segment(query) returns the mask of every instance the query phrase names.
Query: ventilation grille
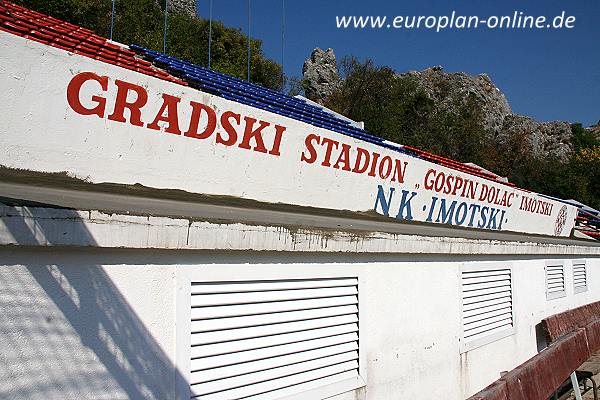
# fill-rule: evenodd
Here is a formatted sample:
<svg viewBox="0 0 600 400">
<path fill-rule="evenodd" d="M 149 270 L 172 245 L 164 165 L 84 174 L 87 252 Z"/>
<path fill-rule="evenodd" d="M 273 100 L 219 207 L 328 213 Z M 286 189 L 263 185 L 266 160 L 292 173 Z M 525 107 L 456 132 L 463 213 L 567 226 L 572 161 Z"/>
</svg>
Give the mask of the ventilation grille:
<svg viewBox="0 0 600 400">
<path fill-rule="evenodd" d="M 546 294 L 548 300 L 566 296 L 565 288 L 564 265 L 546 265 Z"/>
<path fill-rule="evenodd" d="M 577 293 L 583 292 L 587 290 L 587 274 L 586 267 L 585 263 L 573 263 L 573 272 L 574 292 Z"/>
<path fill-rule="evenodd" d="M 502 269 L 467 271 L 462 271 L 462 311 L 463 337 L 465 342 L 471 341 L 501 332 L 513 327 L 512 293 L 511 280 L 511 269 Z"/>
<path fill-rule="evenodd" d="M 331 279 L 216 282 L 191 283 L 191 375 L 190 384 L 192 397 L 206 400 L 275 399 L 349 379 L 358 377 L 358 280 L 354 278 L 335 278 Z"/>
</svg>

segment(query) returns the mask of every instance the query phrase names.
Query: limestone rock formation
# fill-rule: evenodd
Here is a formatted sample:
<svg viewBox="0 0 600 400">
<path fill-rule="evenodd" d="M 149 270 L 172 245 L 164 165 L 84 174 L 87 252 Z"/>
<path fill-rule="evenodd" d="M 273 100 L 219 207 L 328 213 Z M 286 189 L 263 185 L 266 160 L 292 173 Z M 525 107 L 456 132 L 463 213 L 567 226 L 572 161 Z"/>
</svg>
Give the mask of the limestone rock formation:
<svg viewBox="0 0 600 400">
<path fill-rule="evenodd" d="M 302 72 L 303 72 L 304 91 L 307 98 L 320 103 L 332 93 L 340 85 L 340 79 L 337 68 L 336 57 L 333 50 L 330 48 L 324 51 L 319 48 L 315 48 L 310 57 L 304 63 Z"/>
<path fill-rule="evenodd" d="M 570 123 L 562 121 L 556 121 L 541 123 L 536 121 L 529 117 L 512 114 L 506 117 L 504 121 L 503 127 L 498 137 L 500 143 L 508 140 L 510 136 L 522 137 L 527 141 L 533 155 L 538 158 L 543 158 L 551 156 L 555 156 L 565 161 L 571 156 L 572 150 L 571 141 L 572 133 Z"/>
<path fill-rule="evenodd" d="M 509 141 L 516 142 L 524 141 L 522 145 L 530 147 L 532 157 L 540 158 L 555 156 L 566 161 L 573 151 L 571 140 L 572 134 L 570 124 L 564 121 L 538 122 L 529 117 L 514 114 L 505 96 L 486 73 L 473 76 L 462 72 L 450 73 L 445 72 L 442 66 L 435 66 L 421 71 L 411 71 L 397 75 L 400 77 L 407 76 L 414 78 L 417 84 L 434 101 L 436 109 L 457 115 L 469 99 L 473 99 L 478 110 L 481 124 L 491 140 L 495 140 L 501 144 Z M 305 94 L 309 99 L 322 103 L 341 83 L 337 70 L 335 54 L 332 49 L 323 50 L 316 48 L 305 62 L 303 68 L 303 73 Z M 600 135 L 600 120 L 598 125 L 589 128 Z"/>
<path fill-rule="evenodd" d="M 197 15 L 196 14 L 196 4 L 195 0 L 168 0 L 168 7 L 170 12 L 183 12 L 193 16 Z M 166 0 L 154 0 L 163 8 Z"/>
<path fill-rule="evenodd" d="M 413 77 L 440 109 L 453 113 L 458 113 L 457 106 L 463 104 L 470 96 L 474 96 L 475 102 L 481 111 L 481 124 L 489 136 L 496 139 L 501 143 L 515 137 L 526 140 L 533 157 L 540 158 L 555 156 L 566 161 L 572 152 L 571 139 L 572 134 L 569 122 L 559 121 L 540 123 L 529 117 L 518 115 L 513 113 L 505 96 L 488 75 L 483 73 L 476 76 L 472 76 L 461 72 L 455 73 L 446 73 L 440 65 L 419 72 L 413 71 L 401 75 L 408 75 Z"/>
<path fill-rule="evenodd" d="M 455 73 L 446 73 L 440 65 L 419 72 L 411 71 L 403 75 L 408 75 L 414 77 L 427 94 L 445 111 L 454 112 L 458 104 L 462 104 L 471 95 L 475 96 L 476 101 L 482 112 L 482 124 L 487 133 L 497 134 L 502 127 L 504 118 L 513 113 L 504 94 L 497 88 L 487 74 L 481 74 L 474 77 L 461 72 Z"/>
</svg>

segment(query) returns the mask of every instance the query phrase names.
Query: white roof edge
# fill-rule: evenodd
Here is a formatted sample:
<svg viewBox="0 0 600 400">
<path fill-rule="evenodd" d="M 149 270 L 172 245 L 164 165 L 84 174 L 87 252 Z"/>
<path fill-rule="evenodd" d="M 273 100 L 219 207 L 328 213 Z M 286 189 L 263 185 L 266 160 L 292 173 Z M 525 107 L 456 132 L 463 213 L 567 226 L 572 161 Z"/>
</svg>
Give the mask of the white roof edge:
<svg viewBox="0 0 600 400">
<path fill-rule="evenodd" d="M 305 97 L 300 95 L 296 95 L 295 97 L 304 101 L 313 106 L 321 108 L 325 112 L 329 113 L 339 119 L 349 122 L 353 126 L 360 129 L 364 129 L 364 122 L 359 122 L 355 121 L 324 106 Z"/>
<path fill-rule="evenodd" d="M 592 256 L 600 256 L 600 246 L 594 241 L 559 240 L 552 243 L 541 243 L 534 241 L 512 241 L 442 236 L 438 237 L 380 232 L 375 235 L 367 235 L 340 230 L 323 232 L 322 230 L 309 228 L 299 229 L 276 226 L 189 220 L 175 217 L 160 217 L 112 213 L 95 210 L 51 209 L 39 207 L 4 206 L 0 205 L 0 242 L 0 246 L 71 247 L 190 250 L 233 251 L 231 250 L 337 253 L 386 253 L 422 255 L 440 254 L 471 255 L 489 255 L 493 254 L 549 256 L 553 255 Z M 28 221 L 38 227 L 32 232 L 28 223 L 15 223 L 19 221 Z"/>
</svg>

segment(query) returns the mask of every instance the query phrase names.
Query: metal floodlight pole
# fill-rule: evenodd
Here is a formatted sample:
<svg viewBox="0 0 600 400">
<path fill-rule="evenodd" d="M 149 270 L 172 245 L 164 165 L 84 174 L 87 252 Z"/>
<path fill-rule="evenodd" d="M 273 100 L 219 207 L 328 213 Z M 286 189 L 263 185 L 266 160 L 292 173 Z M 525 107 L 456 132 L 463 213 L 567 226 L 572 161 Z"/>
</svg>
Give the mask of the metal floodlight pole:
<svg viewBox="0 0 600 400">
<path fill-rule="evenodd" d="M 111 18 L 110 35 L 110 39 L 112 42 L 113 38 L 114 25 L 115 17 L 115 1 L 117 0 L 112 0 Z"/>
<path fill-rule="evenodd" d="M 209 28 L 208 49 L 208 68 L 211 69 L 211 60 L 212 30 L 212 20 L 213 4 L 213 0 L 209 0 Z"/>
<path fill-rule="evenodd" d="M 251 25 L 251 0 L 248 0 L 248 39 L 247 60 L 247 79 L 250 83 L 250 65 L 251 47 L 250 43 Z"/>
<path fill-rule="evenodd" d="M 164 22 L 163 35 L 163 53 L 166 53 L 166 49 L 167 31 L 167 27 L 168 7 L 168 0 L 165 0 Z"/>
<path fill-rule="evenodd" d="M 285 80 L 284 76 L 285 48 L 285 0 L 282 0 L 282 39 L 281 60 L 281 76 L 282 90 L 284 90 Z"/>
<path fill-rule="evenodd" d="M 582 400 L 581 392 L 579 387 L 579 383 L 576 376 L 576 372 L 573 372 L 570 376 L 571 382 L 576 400 Z"/>
</svg>

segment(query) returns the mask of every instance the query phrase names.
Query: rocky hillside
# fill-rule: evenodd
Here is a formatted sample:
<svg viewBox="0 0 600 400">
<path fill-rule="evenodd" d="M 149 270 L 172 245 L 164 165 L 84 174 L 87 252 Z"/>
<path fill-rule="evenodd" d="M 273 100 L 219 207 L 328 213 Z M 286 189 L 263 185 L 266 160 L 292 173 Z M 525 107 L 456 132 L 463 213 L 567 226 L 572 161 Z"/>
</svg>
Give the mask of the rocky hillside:
<svg viewBox="0 0 600 400">
<path fill-rule="evenodd" d="M 196 15 L 196 0 L 171 0 L 168 2 L 169 12 L 182 12 L 192 16 Z M 157 5 L 162 7 L 165 4 L 164 0 L 154 0 Z"/>
<path fill-rule="evenodd" d="M 526 140 L 526 144 L 534 157 L 541 158 L 553 156 L 566 161 L 573 152 L 570 123 L 565 121 L 537 122 L 532 118 L 514 114 L 505 96 L 486 73 L 473 76 L 461 72 L 455 73 L 446 73 L 440 65 L 421 71 L 414 71 L 398 74 L 398 77 L 411 77 L 435 104 L 437 109 L 454 114 L 459 113 L 460 107 L 466 104 L 467 99 L 473 100 L 479 111 L 480 122 L 488 136 L 501 144 L 513 140 L 517 137 Z M 303 72 L 305 95 L 309 98 L 321 103 L 339 86 L 341 81 L 337 71 L 335 54 L 331 48 L 325 51 L 317 48 L 304 63 Z M 590 128 L 600 133 L 600 126 Z"/>
<path fill-rule="evenodd" d="M 426 93 L 434 100 L 439 107 L 447 111 L 455 112 L 457 102 L 462 103 L 470 96 L 474 96 L 482 111 L 482 123 L 487 132 L 496 134 L 500 132 L 505 118 L 513 113 L 503 93 L 496 87 L 487 74 L 481 74 L 474 77 L 461 72 L 455 73 L 445 73 L 442 66 L 437 66 L 420 71 L 410 71 L 399 76 L 409 76 L 417 80 Z"/>
<path fill-rule="evenodd" d="M 446 73 L 440 65 L 420 72 L 412 71 L 405 74 L 414 77 L 426 92 L 436 103 L 438 107 L 450 112 L 455 112 L 456 105 L 462 103 L 472 95 L 481 112 L 481 122 L 487 134 L 496 138 L 500 143 L 504 143 L 513 137 L 519 135 L 527 139 L 531 152 L 537 157 L 556 156 L 561 159 L 566 160 L 573 151 L 570 141 L 571 131 L 570 123 L 563 121 L 557 121 L 542 123 L 536 121 L 532 118 L 513 113 L 505 96 L 486 73 L 473 76 L 461 72 L 455 73 Z"/>
<path fill-rule="evenodd" d="M 315 48 L 308 59 L 304 62 L 303 69 L 303 83 L 305 95 L 310 99 L 320 103 L 334 92 L 339 87 L 340 79 L 337 67 L 336 56 L 331 48 L 324 51 L 319 48 Z"/>
</svg>

